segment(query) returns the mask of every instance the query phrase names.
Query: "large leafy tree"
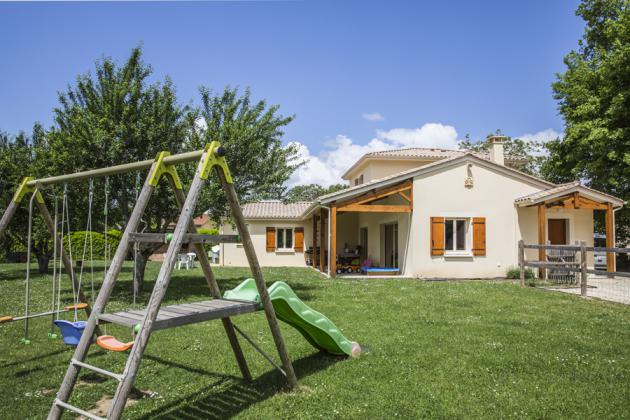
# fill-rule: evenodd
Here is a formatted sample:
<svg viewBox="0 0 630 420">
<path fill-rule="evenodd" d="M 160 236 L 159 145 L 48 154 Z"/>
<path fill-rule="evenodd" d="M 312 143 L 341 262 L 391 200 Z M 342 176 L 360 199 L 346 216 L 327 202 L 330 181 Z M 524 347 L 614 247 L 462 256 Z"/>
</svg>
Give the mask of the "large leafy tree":
<svg viewBox="0 0 630 420">
<path fill-rule="evenodd" d="M 155 157 L 159 151 L 167 150 L 176 153 L 190 149 L 189 135 L 191 124 L 191 115 L 189 109 L 178 104 L 174 87 L 170 79 L 149 83 L 152 68 L 143 62 L 141 48 L 134 48 L 126 62 L 119 66 L 111 58 L 104 58 L 96 62 L 95 73 L 79 75 L 75 83 L 59 94 L 59 105 L 55 110 L 55 124 L 47 135 L 48 147 L 48 157 L 45 171 L 51 174 L 67 173 L 116 165 Z M 115 175 L 109 179 L 109 224 L 124 228 L 133 208 L 138 188 L 147 176 L 145 171 L 136 178 L 136 174 Z M 161 183 L 154 193 L 143 217 L 142 229 L 164 232 L 173 221 L 178 213 L 172 193 L 165 184 Z M 68 191 L 71 221 L 75 230 L 84 230 L 87 214 L 88 182 L 69 184 Z M 94 183 L 93 224 L 95 230 L 103 229 L 104 179 Z M 141 247 L 137 261 L 135 277 L 141 286 L 148 256 L 156 250 L 158 245 L 151 244 Z M 62 194 L 59 188 L 56 193 Z"/>
<path fill-rule="evenodd" d="M 324 187 L 318 184 L 307 184 L 305 185 L 298 185 L 291 188 L 286 192 L 283 198 L 283 201 L 291 203 L 302 201 L 314 201 L 320 196 L 336 192 L 348 188 L 348 184 L 334 184 L 328 187 Z"/>
<path fill-rule="evenodd" d="M 25 176 L 38 176 L 37 170 L 40 160 L 46 149 L 45 134 L 40 124 L 35 124 L 31 136 L 21 132 L 15 137 L 0 132 L 0 199 L 4 209 L 8 206 L 13 197 L 17 187 Z M 28 240 L 28 211 L 30 195 L 24 198 L 23 205 L 19 207 L 7 229 L 6 234 L 2 241 L 2 246 L 5 256 L 13 251 L 26 251 L 30 245 L 32 254 L 38 263 L 39 271 L 43 273 L 47 272 L 49 260 L 52 256 L 52 244 L 47 229 L 39 215 L 36 206 L 33 211 L 33 227 L 31 244 Z"/>
<path fill-rule="evenodd" d="M 565 121 L 565 137 L 548 143 L 549 158 L 542 167 L 542 174 L 554 182 L 566 182 L 577 178 L 582 180 L 592 187 L 627 200 L 630 196 L 630 2 L 626 0 L 583 0 L 577 10 L 577 15 L 583 18 L 586 23 L 585 31 L 577 50 L 571 51 L 565 58 L 566 72 L 557 76 L 557 80 L 553 85 L 554 95 L 558 102 L 559 110 Z M 630 209 L 625 208 L 617 213 L 617 239 L 626 244 L 630 238 Z"/>
<path fill-rule="evenodd" d="M 284 184 L 302 163 L 297 148 L 293 145 L 284 146 L 282 142 L 283 128 L 293 120 L 293 116 L 285 117 L 278 114 L 278 105 L 268 106 L 264 99 L 253 103 L 249 89 L 240 94 L 238 89 L 228 87 L 220 94 L 216 95 L 206 88 L 200 88 L 202 106 L 196 121 L 197 128 L 192 137 L 192 147 L 200 148 L 209 141 L 219 140 L 226 150 L 226 159 L 234 181 L 234 187 L 242 203 L 262 199 L 280 199 L 285 190 Z M 218 182 L 210 182 L 200 200 L 198 208 L 207 208 L 210 216 L 217 224 L 231 217 L 226 198 Z"/>
</svg>

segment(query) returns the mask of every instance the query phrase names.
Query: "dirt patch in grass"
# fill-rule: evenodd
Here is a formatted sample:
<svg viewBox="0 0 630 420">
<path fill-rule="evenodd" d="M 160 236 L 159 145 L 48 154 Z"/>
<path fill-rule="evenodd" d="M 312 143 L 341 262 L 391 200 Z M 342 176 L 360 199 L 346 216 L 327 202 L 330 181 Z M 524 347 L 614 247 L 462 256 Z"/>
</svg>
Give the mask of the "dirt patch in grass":
<svg viewBox="0 0 630 420">
<path fill-rule="evenodd" d="M 113 400 L 113 396 L 109 395 L 103 395 L 96 403 L 94 408 L 88 410 L 88 412 L 97 416 L 102 417 L 106 416 L 111 406 Z M 140 400 L 146 398 L 150 398 L 155 397 L 158 393 L 148 390 L 146 391 L 142 390 L 138 390 L 134 389 L 130 394 L 126 402 L 125 407 L 126 408 L 135 404 Z M 83 415 L 78 417 L 78 419 L 84 419 Z"/>
</svg>

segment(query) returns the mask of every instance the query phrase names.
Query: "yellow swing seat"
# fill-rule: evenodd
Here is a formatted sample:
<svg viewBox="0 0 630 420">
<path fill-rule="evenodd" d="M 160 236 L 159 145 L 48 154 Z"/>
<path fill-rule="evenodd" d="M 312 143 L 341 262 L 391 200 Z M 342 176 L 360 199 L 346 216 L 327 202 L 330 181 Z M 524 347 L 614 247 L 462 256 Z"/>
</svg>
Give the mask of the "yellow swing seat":
<svg viewBox="0 0 630 420">
<path fill-rule="evenodd" d="M 70 305 L 64 307 L 64 310 L 67 311 L 84 309 L 89 305 L 86 303 L 80 303 L 76 304 Z"/>
</svg>

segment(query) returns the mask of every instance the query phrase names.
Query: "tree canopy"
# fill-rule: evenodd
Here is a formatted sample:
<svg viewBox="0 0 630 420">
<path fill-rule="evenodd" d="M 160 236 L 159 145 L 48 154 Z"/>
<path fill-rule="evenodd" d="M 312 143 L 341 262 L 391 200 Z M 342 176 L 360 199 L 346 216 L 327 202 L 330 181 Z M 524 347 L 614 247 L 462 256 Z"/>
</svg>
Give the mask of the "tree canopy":
<svg viewBox="0 0 630 420">
<path fill-rule="evenodd" d="M 566 182 L 579 179 L 594 188 L 626 200 L 630 199 L 630 2 L 626 0 L 583 0 L 577 10 L 577 15 L 584 19 L 586 27 L 578 49 L 570 52 L 565 58 L 566 71 L 558 76 L 553 86 L 554 96 L 558 103 L 558 108 L 565 121 L 565 137 L 548 143 L 549 157 L 542 166 L 541 171 L 544 176 L 554 182 Z M 617 215 L 617 239 L 626 244 L 630 238 L 630 209 L 624 207 Z"/>
<path fill-rule="evenodd" d="M 304 201 L 314 201 L 320 196 L 339 191 L 349 187 L 345 184 L 336 184 L 326 187 L 316 184 L 309 184 L 305 185 L 298 185 L 291 188 L 287 191 L 283 197 L 283 201 L 289 203 Z"/>
</svg>

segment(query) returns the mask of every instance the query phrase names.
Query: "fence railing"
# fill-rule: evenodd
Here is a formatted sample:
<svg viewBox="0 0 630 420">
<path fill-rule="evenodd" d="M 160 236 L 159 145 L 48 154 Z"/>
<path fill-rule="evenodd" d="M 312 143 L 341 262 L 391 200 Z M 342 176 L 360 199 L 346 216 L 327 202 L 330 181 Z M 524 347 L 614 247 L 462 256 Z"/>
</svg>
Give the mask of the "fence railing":
<svg viewBox="0 0 630 420">
<path fill-rule="evenodd" d="M 574 245 L 529 244 L 525 244 L 523 240 L 519 240 L 519 259 L 520 281 L 521 286 L 525 286 L 525 275 L 526 267 L 536 268 L 540 269 L 542 279 L 546 281 L 547 269 L 570 273 L 577 273 L 579 277 L 580 289 L 581 296 L 587 296 L 588 282 L 588 274 L 603 275 L 610 277 L 619 277 L 630 278 L 630 272 L 625 272 L 598 270 L 594 267 L 589 269 L 586 262 L 588 262 L 587 255 L 590 252 L 596 252 L 607 253 L 607 258 L 611 257 L 615 258 L 616 254 L 625 253 L 630 253 L 630 248 L 587 247 L 584 241 Z M 532 249 L 550 251 L 558 251 L 566 253 L 573 253 L 580 256 L 572 261 L 548 261 L 548 253 L 544 251 L 545 259 L 527 261 L 525 249 Z"/>
</svg>

